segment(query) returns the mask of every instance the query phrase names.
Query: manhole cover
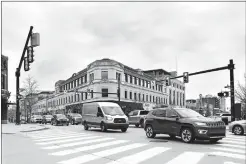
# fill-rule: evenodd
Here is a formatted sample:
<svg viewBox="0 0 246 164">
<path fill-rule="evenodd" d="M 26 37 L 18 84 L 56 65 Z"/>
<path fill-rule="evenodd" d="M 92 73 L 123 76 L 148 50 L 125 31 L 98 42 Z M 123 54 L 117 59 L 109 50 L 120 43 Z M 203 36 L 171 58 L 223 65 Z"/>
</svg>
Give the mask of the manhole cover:
<svg viewBox="0 0 246 164">
<path fill-rule="evenodd" d="M 166 140 L 151 140 L 148 142 L 169 142 Z"/>
</svg>

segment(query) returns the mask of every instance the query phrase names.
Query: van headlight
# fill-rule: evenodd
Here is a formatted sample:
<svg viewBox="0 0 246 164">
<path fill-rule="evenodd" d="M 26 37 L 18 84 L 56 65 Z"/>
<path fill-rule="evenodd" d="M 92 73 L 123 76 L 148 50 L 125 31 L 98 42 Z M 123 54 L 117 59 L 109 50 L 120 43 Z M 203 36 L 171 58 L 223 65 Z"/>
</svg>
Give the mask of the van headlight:
<svg viewBox="0 0 246 164">
<path fill-rule="evenodd" d="M 199 122 L 195 122 L 196 125 L 201 126 L 206 126 L 206 123 Z"/>
<path fill-rule="evenodd" d="M 105 116 L 106 120 L 111 121 L 113 120 L 113 118 L 109 116 Z"/>
</svg>

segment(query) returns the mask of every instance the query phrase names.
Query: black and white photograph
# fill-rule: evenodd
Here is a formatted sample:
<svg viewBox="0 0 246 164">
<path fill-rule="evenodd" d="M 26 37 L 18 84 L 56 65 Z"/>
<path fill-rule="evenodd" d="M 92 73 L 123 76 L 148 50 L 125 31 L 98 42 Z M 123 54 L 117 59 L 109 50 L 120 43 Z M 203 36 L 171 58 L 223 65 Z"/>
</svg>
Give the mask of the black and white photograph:
<svg viewBox="0 0 246 164">
<path fill-rule="evenodd" d="M 1 164 L 7 164 L 246 164 L 246 1 L 104 1 L 1 1 Z"/>
</svg>

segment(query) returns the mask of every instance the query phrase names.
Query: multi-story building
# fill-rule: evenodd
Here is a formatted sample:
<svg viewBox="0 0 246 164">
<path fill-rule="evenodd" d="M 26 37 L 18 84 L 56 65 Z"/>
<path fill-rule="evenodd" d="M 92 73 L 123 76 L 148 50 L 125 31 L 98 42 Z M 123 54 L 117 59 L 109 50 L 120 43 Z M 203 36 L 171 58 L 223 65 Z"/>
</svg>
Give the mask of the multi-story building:
<svg viewBox="0 0 246 164">
<path fill-rule="evenodd" d="M 8 90 L 8 57 L 3 55 L 1 55 L 1 123 L 3 124 L 7 124 L 8 116 L 7 118 L 8 110 L 8 100 L 10 96 L 10 92 Z"/>
<path fill-rule="evenodd" d="M 184 85 L 176 79 L 172 86 L 166 88 L 164 81 L 161 81 L 161 78 L 149 74 L 148 71 L 143 71 L 139 69 L 133 69 L 119 62 L 109 59 L 103 59 L 101 60 L 97 60 L 88 65 L 86 68 L 76 73 L 73 73 L 72 76 L 65 80 L 60 80 L 55 83 L 55 93 L 47 99 L 47 108 L 49 112 L 57 112 L 61 113 L 74 112 L 80 112 L 84 103 L 95 101 L 109 101 L 118 103 L 122 108 L 125 113 L 135 109 L 143 109 L 150 110 L 157 106 L 165 106 L 169 105 L 169 90 L 176 90 L 171 102 L 177 105 L 184 106 L 185 102 Z M 39 101 L 32 106 L 34 112 L 42 112 L 46 102 L 44 101 Z M 120 86 L 120 100 L 117 95 L 117 91 Z M 165 76 L 172 76 L 167 71 Z M 120 83 L 118 83 L 118 78 L 120 78 Z M 177 89 L 180 93 L 176 91 Z"/>
</svg>

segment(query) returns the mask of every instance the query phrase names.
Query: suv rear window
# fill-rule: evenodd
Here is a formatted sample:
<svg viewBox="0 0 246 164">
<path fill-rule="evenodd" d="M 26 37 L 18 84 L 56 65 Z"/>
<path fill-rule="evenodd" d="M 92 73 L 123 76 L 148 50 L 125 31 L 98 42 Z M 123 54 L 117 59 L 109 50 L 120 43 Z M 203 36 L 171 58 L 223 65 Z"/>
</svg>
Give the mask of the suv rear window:
<svg viewBox="0 0 246 164">
<path fill-rule="evenodd" d="M 149 112 L 150 111 L 140 111 L 140 115 L 147 115 Z"/>
<path fill-rule="evenodd" d="M 231 114 L 222 114 L 222 116 L 231 116 Z"/>
</svg>

